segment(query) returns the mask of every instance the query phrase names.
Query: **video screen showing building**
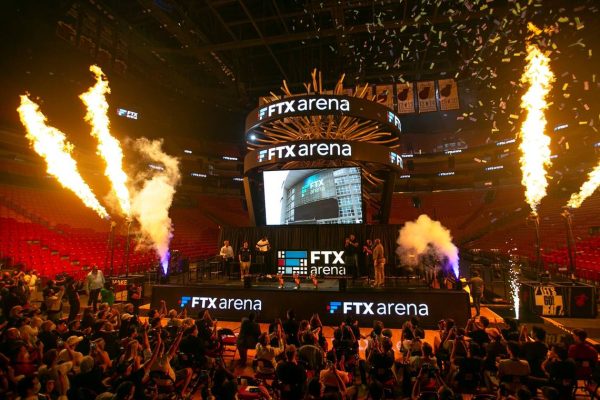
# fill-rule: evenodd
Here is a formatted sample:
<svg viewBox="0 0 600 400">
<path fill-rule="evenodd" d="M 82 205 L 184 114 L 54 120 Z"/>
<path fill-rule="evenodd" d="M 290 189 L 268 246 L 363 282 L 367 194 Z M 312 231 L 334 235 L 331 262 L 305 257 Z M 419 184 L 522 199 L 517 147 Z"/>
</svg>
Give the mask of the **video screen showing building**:
<svg viewBox="0 0 600 400">
<path fill-rule="evenodd" d="M 266 216 L 267 225 L 320 224 L 358 224 L 363 222 L 362 207 L 361 174 L 360 168 L 348 167 L 349 168 L 292 170 L 278 171 L 267 171 L 263 172 Z"/>
</svg>

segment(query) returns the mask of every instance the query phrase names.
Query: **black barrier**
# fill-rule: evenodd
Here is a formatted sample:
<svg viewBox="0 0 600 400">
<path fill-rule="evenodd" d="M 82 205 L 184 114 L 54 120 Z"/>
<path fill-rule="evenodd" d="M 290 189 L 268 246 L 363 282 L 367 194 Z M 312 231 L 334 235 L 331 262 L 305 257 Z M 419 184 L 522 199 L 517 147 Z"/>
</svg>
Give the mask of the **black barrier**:
<svg viewBox="0 0 600 400">
<path fill-rule="evenodd" d="M 554 316 L 578 318 L 595 318 L 597 313 L 595 287 L 580 283 L 545 283 L 528 281 L 530 282 L 521 282 L 521 308 L 522 314 L 527 315 L 529 313 L 540 316 Z"/>
<path fill-rule="evenodd" d="M 238 321 L 252 311 L 256 312 L 259 322 L 271 322 L 276 318 L 283 318 L 288 309 L 294 309 L 299 319 L 309 319 L 313 313 L 318 313 L 324 325 L 337 325 L 349 315 L 356 317 L 363 326 L 371 326 L 374 320 L 381 320 L 387 327 L 398 328 L 412 316 L 418 316 L 424 328 L 436 328 L 439 320 L 452 317 L 458 326 L 465 326 L 470 314 L 469 298 L 465 291 L 428 290 L 408 290 L 357 292 L 293 291 L 269 290 L 215 287 L 158 285 L 153 287 L 151 308 L 159 308 L 160 301 L 165 299 L 168 309 L 187 307 L 189 316 L 195 316 L 207 309 L 215 317 L 226 320 Z"/>
<path fill-rule="evenodd" d="M 144 275 L 129 275 L 128 277 L 120 276 L 115 276 L 107 277 L 115 294 L 115 302 L 124 302 L 128 300 L 127 295 L 127 288 L 131 283 L 135 283 L 143 287 L 144 279 Z"/>
</svg>

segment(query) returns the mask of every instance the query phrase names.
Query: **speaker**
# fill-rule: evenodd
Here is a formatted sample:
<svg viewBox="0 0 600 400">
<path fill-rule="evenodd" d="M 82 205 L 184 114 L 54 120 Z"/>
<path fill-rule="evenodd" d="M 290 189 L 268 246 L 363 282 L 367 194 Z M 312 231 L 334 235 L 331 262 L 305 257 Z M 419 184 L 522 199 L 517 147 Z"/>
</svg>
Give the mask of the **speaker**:
<svg viewBox="0 0 600 400">
<path fill-rule="evenodd" d="M 421 201 L 419 197 L 413 195 L 412 200 L 414 208 L 420 208 L 421 206 Z"/>
<path fill-rule="evenodd" d="M 243 286 L 245 289 L 249 289 L 252 288 L 252 277 L 250 276 L 245 276 L 243 280 Z"/>
<path fill-rule="evenodd" d="M 345 278 L 339 278 L 338 282 L 339 284 L 339 291 L 341 292 L 345 292 L 347 287 L 347 279 Z"/>
<path fill-rule="evenodd" d="M 414 161 L 411 159 L 410 158 L 407 162 L 407 167 L 409 171 L 414 171 Z"/>
<path fill-rule="evenodd" d="M 452 170 L 455 168 L 455 158 L 456 157 L 452 156 L 448 158 L 448 167 L 451 171 Z"/>
</svg>

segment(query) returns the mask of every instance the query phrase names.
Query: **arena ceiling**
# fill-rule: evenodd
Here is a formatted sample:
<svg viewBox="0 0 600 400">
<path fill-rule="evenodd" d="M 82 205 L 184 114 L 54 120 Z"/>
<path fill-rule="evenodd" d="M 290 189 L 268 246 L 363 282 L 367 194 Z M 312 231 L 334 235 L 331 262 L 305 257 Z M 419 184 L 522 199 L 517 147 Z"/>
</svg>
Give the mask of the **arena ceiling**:
<svg viewBox="0 0 600 400">
<path fill-rule="evenodd" d="M 146 41 L 134 51 L 147 51 L 184 77 L 199 90 L 223 97 L 231 105 L 231 96 L 235 95 L 239 105 L 255 104 L 257 97 L 279 89 L 284 78 L 290 86 L 302 86 L 313 67 L 323 71 L 325 80 L 332 84 L 345 72 L 347 84 L 411 81 L 449 77 L 492 85 L 503 70 L 515 67 L 505 59 L 517 60 L 526 34 L 526 21 L 533 21 L 544 26 L 557 23 L 558 18 L 570 18 L 573 25 L 575 15 L 589 16 L 591 11 L 597 11 L 597 3 L 587 0 L 380 0 L 376 1 L 352 0 L 138 0 L 132 1 L 110 0 L 89 0 L 130 24 L 132 30 L 140 33 Z M 587 26 L 584 33 L 591 36 L 598 31 L 598 26 Z"/>
<path fill-rule="evenodd" d="M 243 118 L 257 104 L 258 97 L 279 92 L 284 79 L 293 93 L 299 93 L 315 68 L 323 72 L 324 86 L 331 88 L 343 73 L 346 86 L 450 78 L 458 81 L 461 110 L 402 115 L 403 132 L 420 134 L 477 131 L 486 136 L 485 142 L 515 137 L 521 120 L 520 97 L 523 91 L 519 82 L 525 63 L 525 41 L 528 21 L 553 31 L 533 39 L 550 52 L 557 81 L 554 86 L 552 113 L 548 115 L 551 125 L 574 121 L 596 127 L 600 124 L 596 110 L 599 104 L 596 56 L 600 55 L 600 3 L 596 0 L 172 0 L 51 0 L 44 2 L 25 0 L 4 4 L 0 27 L 5 37 L 15 37 L 2 43 L 3 53 L 12 55 L 0 60 L 0 82 L 14 92 L 1 101 L 0 121 L 19 127 L 14 111 L 16 95 L 25 89 L 67 108 L 77 106 L 64 99 L 75 98 L 80 88 L 89 85 L 87 65 L 98 62 L 106 70 L 114 88 L 114 103 L 140 109 L 139 131 L 157 130 L 157 134 L 236 142 L 243 141 Z M 72 42 L 57 37 L 57 25 L 64 21 L 77 32 Z M 79 40 L 84 33 L 92 39 L 96 50 L 83 50 Z M 127 68 L 123 75 L 112 68 L 115 57 L 124 58 Z M 105 47 L 114 59 L 103 64 L 96 53 Z M 70 89 L 67 97 L 49 84 Z"/>
</svg>

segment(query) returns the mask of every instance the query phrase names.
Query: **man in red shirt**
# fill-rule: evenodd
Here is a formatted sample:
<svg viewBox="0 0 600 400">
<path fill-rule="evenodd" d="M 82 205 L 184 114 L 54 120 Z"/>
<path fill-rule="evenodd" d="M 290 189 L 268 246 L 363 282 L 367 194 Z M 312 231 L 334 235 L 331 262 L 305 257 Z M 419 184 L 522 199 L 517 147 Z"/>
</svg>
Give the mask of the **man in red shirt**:
<svg viewBox="0 0 600 400">
<path fill-rule="evenodd" d="M 571 345 L 568 350 L 568 356 L 577 362 L 577 379 L 583 379 L 588 378 L 591 374 L 598 360 L 598 353 L 593 346 L 586 342 L 587 336 L 587 332 L 581 329 L 575 329 L 573 332 L 573 337 L 575 344 Z"/>
</svg>

